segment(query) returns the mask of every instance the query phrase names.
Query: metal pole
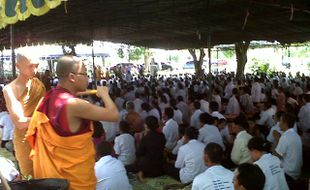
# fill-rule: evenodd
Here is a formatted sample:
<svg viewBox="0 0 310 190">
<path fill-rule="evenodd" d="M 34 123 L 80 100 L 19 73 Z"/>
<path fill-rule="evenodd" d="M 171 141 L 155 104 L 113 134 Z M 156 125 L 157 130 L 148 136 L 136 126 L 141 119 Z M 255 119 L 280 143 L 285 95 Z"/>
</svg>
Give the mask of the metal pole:
<svg viewBox="0 0 310 190">
<path fill-rule="evenodd" d="M 208 51 L 209 65 L 209 74 L 211 74 L 211 33 L 209 30 L 208 35 L 208 42 L 207 40 L 208 47 Z"/>
<path fill-rule="evenodd" d="M 15 54 L 14 45 L 13 30 L 13 25 L 10 25 L 10 39 L 11 53 L 12 69 L 13 78 L 16 78 L 16 69 Z"/>
</svg>

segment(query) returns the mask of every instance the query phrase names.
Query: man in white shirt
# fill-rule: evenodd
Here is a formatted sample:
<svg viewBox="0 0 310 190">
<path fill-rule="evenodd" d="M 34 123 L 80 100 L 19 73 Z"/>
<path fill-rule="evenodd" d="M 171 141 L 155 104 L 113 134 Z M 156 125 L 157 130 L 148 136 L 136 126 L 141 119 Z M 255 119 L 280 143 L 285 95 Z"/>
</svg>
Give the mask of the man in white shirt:
<svg viewBox="0 0 310 190">
<path fill-rule="evenodd" d="M 215 101 L 211 101 L 209 106 L 211 114 L 209 114 L 213 117 L 217 118 L 218 120 L 222 119 L 226 119 L 219 111 L 219 106 L 217 102 Z"/>
<path fill-rule="evenodd" d="M 200 109 L 201 105 L 199 101 L 195 101 L 193 104 L 194 108 L 194 111 L 191 117 L 190 122 L 190 126 L 192 127 L 196 127 L 194 128 L 199 129 L 199 117 L 202 112 Z"/>
<path fill-rule="evenodd" d="M 122 162 L 111 156 L 112 150 L 110 143 L 103 141 L 96 147 L 97 157 L 98 160 L 95 165 L 95 172 L 97 179 L 97 183 L 96 190 L 132 190 L 132 186 L 130 184 L 127 176 L 126 171 Z"/>
<path fill-rule="evenodd" d="M 206 145 L 207 145 L 212 142 L 215 143 L 216 143 L 221 146 L 224 151 L 225 148 L 222 137 L 219 130 L 216 126 L 213 125 L 214 121 L 213 117 L 207 113 L 202 113 L 199 118 L 202 127 L 199 130 L 199 135 L 198 140 Z"/>
<path fill-rule="evenodd" d="M 140 99 L 140 95 L 137 91 L 135 94 L 135 100 L 133 101 L 134 105 L 134 108 L 135 112 L 140 113 L 141 111 L 141 106 L 143 102 L 144 101 Z"/>
<path fill-rule="evenodd" d="M 189 107 L 185 102 L 182 96 L 178 96 L 177 99 L 178 102 L 176 106 L 182 113 L 183 117 L 183 122 L 185 123 L 189 123 L 190 119 L 190 112 Z"/>
<path fill-rule="evenodd" d="M 234 189 L 237 190 L 263 190 L 265 182 L 265 176 L 261 169 L 257 165 L 248 163 L 244 163 L 240 165 L 239 165 L 235 172 L 234 183 Z"/>
<path fill-rule="evenodd" d="M 176 121 L 174 119 L 173 121 L 174 111 L 171 107 L 166 107 L 164 113 L 164 118 L 166 121 L 165 126 L 164 126 L 162 131 L 165 136 L 166 140 L 166 143 L 165 148 L 171 151 L 172 151 L 176 144 L 178 140 L 179 136 L 179 127 Z"/>
<path fill-rule="evenodd" d="M 239 165 L 243 163 L 251 163 L 252 161 L 251 157 L 250 152 L 247 146 L 249 141 L 252 137 L 246 130 L 248 130 L 249 126 L 249 125 L 244 115 L 239 115 L 234 121 L 232 124 L 231 131 L 232 129 L 231 133 L 236 134 L 236 137 L 234 141 L 233 146 L 231 153 L 231 160 L 237 165 Z"/>
<path fill-rule="evenodd" d="M 304 94 L 303 99 L 304 100 L 306 104 L 302 106 L 298 114 L 299 121 L 298 126 L 302 131 L 303 133 L 303 141 L 307 143 L 309 143 L 310 141 L 310 92 Z"/>
<path fill-rule="evenodd" d="M 282 162 L 286 176 L 287 181 L 297 180 L 301 172 L 301 168 L 303 163 L 302 154 L 302 142 L 300 137 L 293 128 L 295 123 L 295 116 L 289 113 L 287 113 L 282 116 L 280 120 L 280 129 L 285 132 L 281 135 L 280 140 L 277 136 L 275 138 L 278 143 L 275 149 L 274 154 L 279 157 Z"/>
<path fill-rule="evenodd" d="M 121 91 L 122 90 L 118 89 L 116 91 L 116 96 L 115 103 L 119 111 L 120 111 L 124 108 L 123 107 L 125 101 L 121 96 Z"/>
<path fill-rule="evenodd" d="M 238 91 L 235 87 L 232 92 L 233 92 L 233 94 L 229 100 L 228 105 L 227 105 L 225 114 L 230 115 L 239 115 L 240 111 L 240 105 L 236 97 L 238 93 Z"/>
<path fill-rule="evenodd" d="M 252 83 L 251 96 L 254 104 L 255 103 L 259 103 L 261 99 L 261 93 L 262 89 L 260 84 L 259 83 L 259 79 L 257 78 L 255 78 L 254 81 L 253 85 Z"/>
<path fill-rule="evenodd" d="M 195 177 L 193 182 L 192 189 L 193 190 L 214 190 L 218 189 L 233 190 L 233 179 L 234 175 L 233 172 L 227 169 L 220 165 L 221 162 L 224 155 L 223 154 L 222 147 L 215 143 L 210 143 L 205 147 L 204 152 L 204 161 L 208 168 L 205 172 Z"/>
<path fill-rule="evenodd" d="M 2 128 L 1 148 L 4 148 L 6 143 L 13 140 L 14 126 L 9 114 L 9 112 L 5 111 L 3 112 L 1 112 L 0 121 L 0 128 Z"/>
<path fill-rule="evenodd" d="M 269 128 L 270 128 L 275 125 L 274 116 L 276 114 L 277 110 L 277 108 L 275 104 L 274 100 L 268 100 L 265 104 L 265 110 L 263 110 L 260 114 L 260 119 L 256 121 L 256 124 L 266 126 Z"/>
<path fill-rule="evenodd" d="M 235 87 L 234 83 L 233 82 L 233 81 L 229 78 L 227 79 L 228 83 L 225 88 L 224 93 L 225 91 L 225 96 L 224 97 L 225 99 L 229 99 L 231 97 L 232 93 L 232 91 Z"/>
<path fill-rule="evenodd" d="M 203 95 L 201 96 L 205 97 L 200 100 L 201 107 L 201 111 L 204 112 L 209 113 L 209 102 L 207 101 L 205 96 L 207 95 Z"/>
<path fill-rule="evenodd" d="M 190 127 L 185 130 L 185 133 L 184 138 L 185 144 L 179 148 L 179 153 L 178 151 L 177 159 L 175 163 L 175 167 L 180 169 L 179 174 L 180 179 L 182 183 L 188 183 L 192 181 L 195 177 L 206 170 L 206 166 L 204 165 L 203 156 L 203 151 L 205 147 L 205 145 L 197 140 L 199 134 L 198 130 L 192 127 Z"/>
<path fill-rule="evenodd" d="M 128 165 L 133 164 L 136 158 L 135 153 L 136 152 L 135 145 L 135 141 L 134 137 L 130 134 L 130 125 L 129 123 L 125 121 L 121 121 L 119 125 L 120 130 L 121 134 L 115 138 L 114 143 L 114 149 L 115 153 L 118 157 L 118 158 L 125 166 Z"/>
</svg>

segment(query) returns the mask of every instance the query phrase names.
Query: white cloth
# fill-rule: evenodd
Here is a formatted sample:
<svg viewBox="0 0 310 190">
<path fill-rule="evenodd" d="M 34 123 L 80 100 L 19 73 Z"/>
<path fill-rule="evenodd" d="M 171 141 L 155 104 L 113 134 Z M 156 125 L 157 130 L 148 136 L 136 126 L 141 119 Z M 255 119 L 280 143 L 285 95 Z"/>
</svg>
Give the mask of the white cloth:
<svg viewBox="0 0 310 190">
<path fill-rule="evenodd" d="M 261 90 L 262 92 L 261 88 L 262 89 L 261 85 L 257 82 L 254 82 L 252 85 L 251 92 L 251 96 L 254 103 L 259 103 L 261 99 Z"/>
<path fill-rule="evenodd" d="M 130 184 L 127 176 L 126 171 L 121 161 L 118 160 L 109 155 L 103 157 L 98 161 L 95 164 L 95 174 L 97 178 L 97 183 L 96 190 L 130 190 L 133 188 Z"/>
<path fill-rule="evenodd" d="M 136 159 L 135 152 L 136 151 L 135 146 L 135 140 L 133 136 L 129 134 L 125 133 L 116 137 L 114 141 L 114 150 L 117 155 L 118 155 L 118 159 L 125 165 L 129 165 L 133 163 L 134 163 L 135 159 Z"/>
<path fill-rule="evenodd" d="M 196 176 L 205 171 L 207 167 L 205 166 L 203 158 L 205 145 L 202 143 L 196 140 L 191 140 L 186 144 L 181 146 L 178 153 L 176 163 L 175 161 L 175 166 L 176 168 L 180 168 L 179 176 L 182 183 L 187 183 L 192 181 Z"/>
<path fill-rule="evenodd" d="M 230 83 L 226 85 L 224 92 L 225 92 L 225 96 L 223 96 L 227 99 L 229 99 L 232 95 L 232 91 L 235 87 L 235 86 L 232 81 Z"/>
<path fill-rule="evenodd" d="M 139 113 L 141 120 L 143 120 L 143 122 L 148 115 L 149 117 L 148 111 L 147 113 L 144 109 L 143 111 Z"/>
<path fill-rule="evenodd" d="M 245 95 L 241 95 L 240 98 L 240 103 L 244 109 L 245 112 L 253 112 L 254 108 L 254 106 L 251 96 L 248 94 L 243 94 Z"/>
<path fill-rule="evenodd" d="M 1 112 L 4 114 L 1 114 L 0 121 L 0 126 L 3 126 L 2 132 L 2 136 L 1 140 L 2 140 L 6 141 L 11 140 L 13 139 L 14 127 L 13 123 L 9 114 L 6 110 L 5 112 Z"/>
<path fill-rule="evenodd" d="M 275 125 L 275 121 L 274 121 L 273 117 L 275 114 L 277 110 L 278 109 L 274 106 L 271 107 L 266 110 L 261 112 L 260 115 L 260 119 L 256 121 L 256 124 L 261 125 L 266 125 L 270 128 Z"/>
<path fill-rule="evenodd" d="M 178 140 L 179 136 L 179 128 L 177 122 L 172 119 L 169 119 L 165 124 L 162 131 L 165 136 L 166 142 L 165 147 L 169 150 L 173 150 Z"/>
<path fill-rule="evenodd" d="M 279 122 L 273 126 L 270 130 L 269 135 L 268 133 L 267 139 L 269 142 L 274 143 L 275 140 L 273 135 L 273 131 L 275 131 L 279 132 L 282 136 L 283 132 L 280 128 L 279 126 Z M 293 129 L 295 130 L 296 133 L 298 131 L 297 128 L 296 122 Z"/>
<path fill-rule="evenodd" d="M 310 103 L 308 103 L 301 107 L 301 108 L 298 114 L 299 121 L 298 126 L 304 131 L 309 130 L 310 128 Z"/>
<path fill-rule="evenodd" d="M 229 144 L 232 142 L 232 135 L 230 133 L 228 126 L 226 125 L 223 129 L 222 128 L 220 132 L 224 143 Z"/>
<path fill-rule="evenodd" d="M 231 153 L 231 159 L 235 164 L 239 165 L 243 163 L 251 163 L 252 161 L 251 157 L 250 152 L 247 146 L 249 141 L 249 140 L 253 137 L 244 130 L 237 134 L 235 141 L 234 139 L 233 147 Z"/>
<path fill-rule="evenodd" d="M 228 104 L 226 108 L 226 114 L 230 114 L 239 115 L 240 111 L 240 106 L 238 101 L 235 96 L 234 94 L 229 100 Z"/>
<path fill-rule="evenodd" d="M 150 115 L 148 116 L 153 116 L 157 118 L 159 122 L 160 120 L 160 114 L 158 110 L 159 109 L 154 108 L 150 110 L 148 114 Z"/>
<path fill-rule="evenodd" d="M 19 174 L 18 170 L 15 167 L 13 162 L 12 161 L 5 158 L 1 156 L 0 157 L 0 171 L 5 179 L 9 181 L 11 181 L 15 179 Z M 1 181 L 0 179 L 0 183 L 1 185 Z"/>
<path fill-rule="evenodd" d="M 179 124 L 177 125 L 183 124 L 183 114 L 182 113 L 179 109 L 175 110 L 174 108 L 174 114 L 173 119 Z"/>
<path fill-rule="evenodd" d="M 184 144 L 184 137 L 182 137 L 182 138 L 178 140 L 176 146 L 173 148 L 172 153 L 173 155 L 177 155 L 178 152 L 180 147 Z"/>
<path fill-rule="evenodd" d="M 114 142 L 115 137 L 119 132 L 119 122 L 112 122 L 100 121 L 104 129 L 105 133 L 106 141 L 112 142 L 113 140 Z"/>
<path fill-rule="evenodd" d="M 233 177 L 234 179 L 234 173 L 220 165 L 216 165 L 209 168 L 204 172 L 196 177 L 195 178 L 193 182 L 192 189 L 193 190 L 234 190 Z"/>
<path fill-rule="evenodd" d="M 212 117 L 216 117 L 217 118 L 220 120 L 221 119 L 226 119 L 222 114 L 217 111 L 215 111 L 210 114 Z"/>
<path fill-rule="evenodd" d="M 200 109 L 196 109 L 198 110 L 195 110 L 191 117 L 190 121 L 190 125 L 191 127 L 195 127 L 195 128 L 199 129 L 199 122 L 200 124 L 199 119 L 199 117 L 201 113 L 203 113 Z"/>
<path fill-rule="evenodd" d="M 205 100 L 201 99 L 203 100 L 200 100 L 201 107 L 200 108 L 202 112 L 210 113 L 209 112 L 209 102 Z"/>
<path fill-rule="evenodd" d="M 223 140 L 221 135 L 220 132 L 216 126 L 212 125 L 205 124 L 202 128 L 199 129 L 199 135 L 198 140 L 206 145 L 207 145 L 212 142 L 215 143 L 216 143 L 222 147 L 224 151 L 225 147 L 223 143 Z"/>
<path fill-rule="evenodd" d="M 294 129 L 288 129 L 288 130 L 284 132 L 281 136 L 278 144 L 275 150 L 282 158 L 281 161 L 282 161 L 282 165 L 284 168 L 285 173 L 291 177 L 296 180 L 299 176 L 301 172 L 301 168 L 303 163 L 302 154 L 302 142 L 300 136 L 296 133 Z"/>
<path fill-rule="evenodd" d="M 265 176 L 265 181 L 264 190 L 287 190 L 289 189 L 285 178 L 285 174 L 283 169 L 281 166 L 281 162 L 278 157 L 275 156 L 271 154 L 263 154 L 260 159 L 253 163 L 258 165 L 263 172 Z"/>
<path fill-rule="evenodd" d="M 221 96 L 219 95 L 213 95 L 212 100 L 213 98 L 213 101 L 217 102 L 219 107 L 219 109 L 217 110 L 221 111 L 222 109 Z"/>
</svg>

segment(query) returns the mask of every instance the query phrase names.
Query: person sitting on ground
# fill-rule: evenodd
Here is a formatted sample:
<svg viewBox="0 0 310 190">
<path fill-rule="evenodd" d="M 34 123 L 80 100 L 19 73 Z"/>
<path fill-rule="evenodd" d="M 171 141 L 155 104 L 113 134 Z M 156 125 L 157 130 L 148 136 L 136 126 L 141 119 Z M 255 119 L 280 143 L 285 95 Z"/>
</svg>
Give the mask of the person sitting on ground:
<svg viewBox="0 0 310 190">
<path fill-rule="evenodd" d="M 142 131 L 142 121 L 140 115 L 136 112 L 135 111 L 135 106 L 133 102 L 127 102 L 126 105 L 126 109 L 128 113 L 127 114 L 125 118 L 128 123 L 130 124 L 131 128 L 131 133 L 138 133 Z"/>
<path fill-rule="evenodd" d="M 301 168 L 303 163 L 302 154 L 302 143 L 301 138 L 293 128 L 294 128 L 295 122 L 295 117 L 294 115 L 290 113 L 286 113 L 281 117 L 280 122 L 280 129 L 284 132 L 281 136 L 280 134 L 275 132 L 274 135 L 276 143 L 276 147 L 274 151 L 275 155 L 280 158 L 283 167 L 286 175 L 285 174 L 287 182 L 297 180 L 299 176 L 301 173 Z"/>
<path fill-rule="evenodd" d="M 193 104 L 194 108 L 193 113 L 190 119 L 190 126 L 192 127 L 196 127 L 194 128 L 199 129 L 199 117 L 202 112 L 200 109 L 201 107 L 201 105 L 199 101 L 195 101 Z"/>
<path fill-rule="evenodd" d="M 181 181 L 184 185 L 185 184 L 192 182 L 195 177 L 206 170 L 206 166 L 204 165 L 203 156 L 203 152 L 205 145 L 197 140 L 199 133 L 197 129 L 193 127 L 190 127 L 185 129 L 184 140 L 184 145 L 182 145 L 179 149 L 177 156 L 177 158 L 174 164 L 166 164 L 164 169 L 165 169 L 166 174 L 176 179 Z"/>
<path fill-rule="evenodd" d="M 225 114 L 230 115 L 234 115 L 232 116 L 237 115 L 235 116 L 239 115 L 240 111 L 240 105 L 237 99 L 238 92 L 237 88 L 234 88 L 232 91 L 232 96 L 229 98 L 228 105 L 227 105 Z"/>
<path fill-rule="evenodd" d="M 204 161 L 208 168 L 205 172 L 195 177 L 193 182 L 192 189 L 193 190 L 211 190 L 220 189 L 233 190 L 233 179 L 234 175 L 233 172 L 221 166 L 221 162 L 223 158 L 224 155 L 223 150 L 221 146 L 215 143 L 210 143 L 205 147 L 204 152 Z"/>
<path fill-rule="evenodd" d="M 134 163 L 136 157 L 135 156 L 136 149 L 135 148 L 135 140 L 133 136 L 129 134 L 130 132 L 130 127 L 129 123 L 125 121 L 121 121 L 119 125 L 120 132 L 121 134 L 115 138 L 114 143 L 114 150 L 119 160 L 126 166 Z"/>
<path fill-rule="evenodd" d="M 101 142 L 106 140 L 105 137 L 105 131 L 103 127 L 101 122 L 99 121 L 94 121 L 93 124 L 93 133 L 92 138 L 93 136 L 93 142 L 95 146 L 95 147 Z"/>
<path fill-rule="evenodd" d="M 235 173 L 234 182 L 234 189 L 237 190 L 263 190 L 265 182 L 265 177 L 263 171 L 257 165 L 246 163 L 242 163 L 244 164 L 239 165 Z"/>
<path fill-rule="evenodd" d="M 168 107 L 164 109 L 164 118 L 166 121 L 162 131 L 165 136 L 166 140 L 166 144 L 165 146 L 167 150 L 172 151 L 176 144 L 178 140 L 179 134 L 178 135 L 179 127 L 177 123 L 173 118 L 174 114 L 174 110 L 170 107 Z"/>
<path fill-rule="evenodd" d="M 199 128 L 199 133 L 198 140 L 206 145 L 207 145 L 212 142 L 219 144 L 224 150 L 225 148 L 222 137 L 219 130 L 215 125 L 214 127 L 214 119 L 210 114 L 206 113 L 202 113 L 199 118 L 201 126 L 200 130 Z"/>
<path fill-rule="evenodd" d="M 97 181 L 96 190 L 131 190 L 132 186 L 130 185 L 126 171 L 122 163 L 122 162 L 111 156 L 112 152 L 112 147 L 110 143 L 106 141 L 104 141 L 97 145 L 96 149 L 96 153 L 97 161 L 94 168 L 95 170 L 95 174 L 97 178 Z"/>
<path fill-rule="evenodd" d="M 159 176 L 163 174 L 163 166 L 165 162 L 164 155 L 164 150 L 166 141 L 165 136 L 157 131 L 159 124 L 157 118 L 154 116 L 148 116 L 145 120 L 145 125 L 144 123 L 145 131 L 145 136 L 143 136 L 139 145 L 136 152 L 136 161 L 134 164 L 126 166 L 127 173 L 128 172 L 138 173 L 138 179 L 143 182 L 145 181 L 144 177 L 155 177 Z"/>
<path fill-rule="evenodd" d="M 258 137 L 254 137 L 249 141 L 248 145 L 254 164 L 258 165 L 263 172 L 265 176 L 265 181 L 264 190 L 273 190 L 277 189 L 282 190 L 287 190 L 289 189 L 285 178 L 285 174 L 283 169 L 281 165 L 281 161 L 275 156 L 269 153 L 271 149 L 270 150 L 271 146 L 270 143 Z"/>
<path fill-rule="evenodd" d="M 244 115 L 240 114 L 233 122 L 231 126 L 231 133 L 235 134 L 237 136 L 236 137 L 233 144 L 233 148 L 231 152 L 231 160 L 237 165 L 239 165 L 243 163 L 251 163 L 252 161 L 250 153 L 248 148 L 247 145 L 249 141 L 252 137 L 247 131 L 249 127 L 249 125 Z"/>
</svg>

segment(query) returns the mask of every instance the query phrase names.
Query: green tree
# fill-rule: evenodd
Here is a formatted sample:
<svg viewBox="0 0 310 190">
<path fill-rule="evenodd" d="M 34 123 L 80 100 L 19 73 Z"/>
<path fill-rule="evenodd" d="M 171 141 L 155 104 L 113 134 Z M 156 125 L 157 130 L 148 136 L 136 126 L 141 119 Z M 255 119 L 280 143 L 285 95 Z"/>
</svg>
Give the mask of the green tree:
<svg viewBox="0 0 310 190">
<path fill-rule="evenodd" d="M 230 59 L 232 59 L 235 54 L 236 53 L 232 50 L 223 50 L 222 53 L 223 54 L 225 58 Z"/>
</svg>

